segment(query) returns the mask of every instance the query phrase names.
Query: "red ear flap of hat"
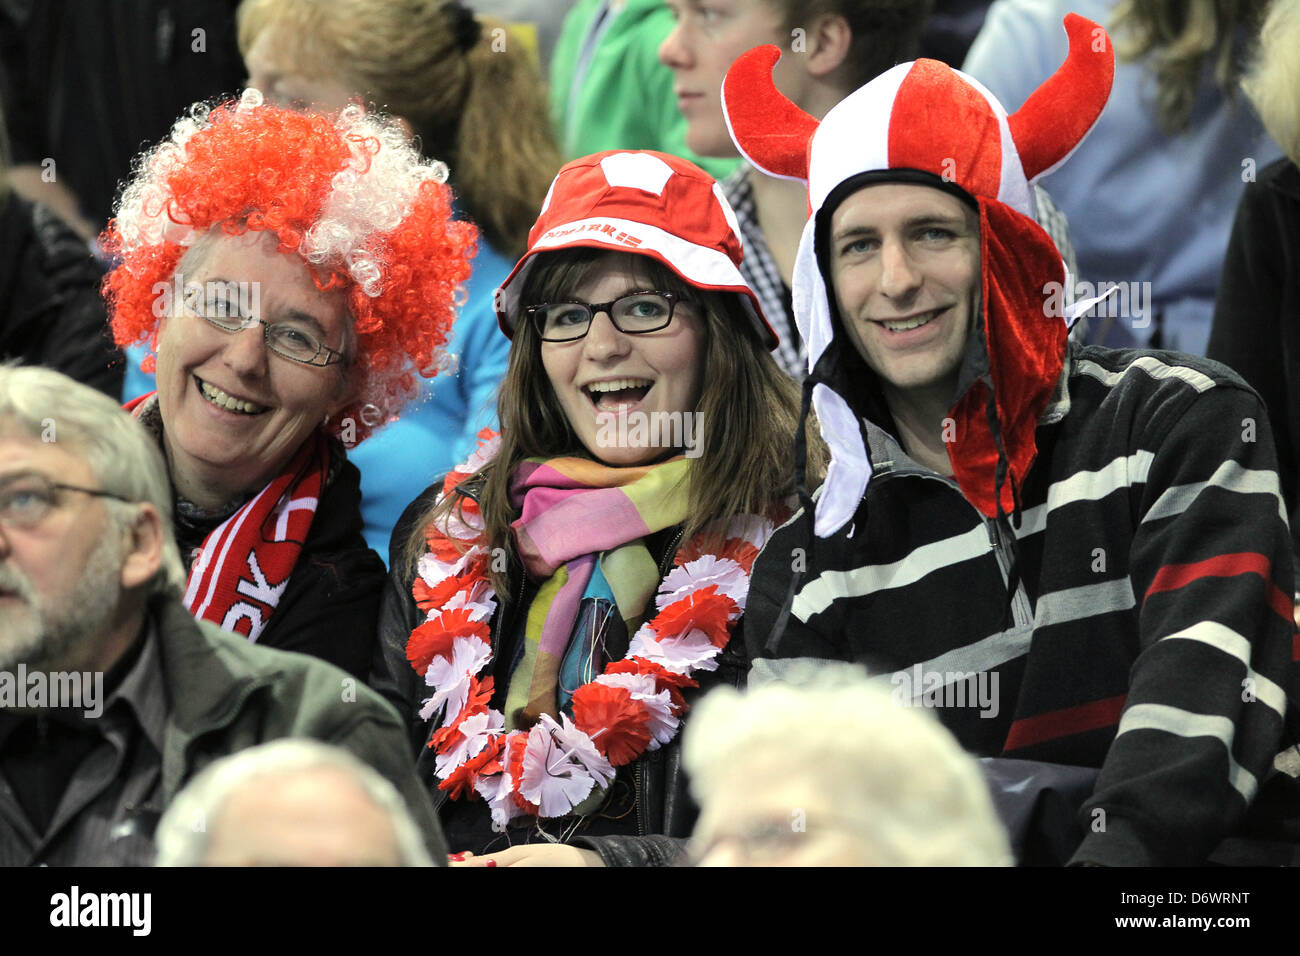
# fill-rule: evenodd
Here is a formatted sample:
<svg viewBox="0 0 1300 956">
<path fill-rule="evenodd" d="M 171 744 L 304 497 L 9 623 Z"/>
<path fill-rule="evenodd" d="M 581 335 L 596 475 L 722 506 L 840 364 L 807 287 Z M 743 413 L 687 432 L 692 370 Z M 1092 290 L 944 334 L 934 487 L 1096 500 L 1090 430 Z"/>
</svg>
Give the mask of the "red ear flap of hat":
<svg viewBox="0 0 1300 956">
<path fill-rule="evenodd" d="M 1031 94 L 1019 110 L 1008 117 L 1008 124 L 1027 179 L 1031 180 L 1059 165 L 1082 140 L 1100 116 L 1109 96 L 1114 76 L 1114 54 L 1111 38 L 1100 25 L 1071 12 L 1063 21 L 1069 38 L 1069 51 L 1063 65 Z"/>
<path fill-rule="evenodd" d="M 983 282 L 981 299 L 986 347 L 1008 477 L 1021 487 L 1037 455 L 1037 427 L 1043 413 L 1050 403 L 1063 368 L 1068 331 L 1063 320 L 1046 309 L 1043 277 L 1059 282 L 1064 279 L 1064 268 L 1054 243 L 1037 223 L 999 202 L 979 198 Z M 988 391 L 982 380 L 967 391 L 953 408 L 957 440 L 947 446 L 955 477 L 965 496 L 989 518 L 997 516 L 996 477 L 999 451 L 988 420 Z M 1015 505 L 1010 479 L 1002 486 L 1002 511 L 1010 515 Z"/>
<path fill-rule="evenodd" d="M 732 139 L 746 159 L 768 175 L 804 181 L 808 180 L 808 152 L 809 142 L 819 122 L 779 92 L 772 79 L 772 71 L 781 56 L 780 48 L 770 44 L 752 49 L 736 59 L 724 79 L 722 94 L 723 113 Z"/>
</svg>

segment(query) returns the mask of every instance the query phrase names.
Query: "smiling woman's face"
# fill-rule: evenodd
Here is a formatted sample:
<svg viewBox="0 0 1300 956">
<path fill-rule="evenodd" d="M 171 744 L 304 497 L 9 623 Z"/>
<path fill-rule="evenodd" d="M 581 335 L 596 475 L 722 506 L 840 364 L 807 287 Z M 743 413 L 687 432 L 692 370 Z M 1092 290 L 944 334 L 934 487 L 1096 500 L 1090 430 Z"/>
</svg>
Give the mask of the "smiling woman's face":
<svg viewBox="0 0 1300 956">
<path fill-rule="evenodd" d="M 198 504 L 216 505 L 240 493 L 258 490 L 279 473 L 310 434 L 348 401 L 346 362 L 323 367 L 298 363 L 269 351 L 259 322 L 233 333 L 217 329 L 196 311 L 224 304 L 228 316 L 246 312 L 269 323 L 287 322 L 308 331 L 331 350 L 351 353 L 350 318 L 343 291 L 320 291 L 307 267 L 297 255 L 278 253 L 276 237 L 262 231 L 236 236 L 218 235 L 208 239 L 177 267 L 185 285 L 202 285 L 209 293 L 191 305 L 176 301 L 158 329 L 157 386 L 168 462 L 179 493 Z"/>
<path fill-rule="evenodd" d="M 618 331 L 605 311 L 596 314 L 585 337 L 569 342 L 541 342 L 541 360 L 559 403 L 577 437 L 593 457 L 609 465 L 626 466 L 646 464 L 675 451 L 661 442 L 670 425 L 684 426 L 684 415 L 694 413 L 701 393 L 706 319 L 697 303 L 679 300 L 668 326 L 655 332 L 630 334 Z M 627 257 L 611 253 L 595 263 L 584 280 L 562 299 L 590 303 L 605 303 L 631 292 L 659 290 L 627 265 Z M 653 443 L 653 434 L 660 435 L 660 444 Z"/>
</svg>

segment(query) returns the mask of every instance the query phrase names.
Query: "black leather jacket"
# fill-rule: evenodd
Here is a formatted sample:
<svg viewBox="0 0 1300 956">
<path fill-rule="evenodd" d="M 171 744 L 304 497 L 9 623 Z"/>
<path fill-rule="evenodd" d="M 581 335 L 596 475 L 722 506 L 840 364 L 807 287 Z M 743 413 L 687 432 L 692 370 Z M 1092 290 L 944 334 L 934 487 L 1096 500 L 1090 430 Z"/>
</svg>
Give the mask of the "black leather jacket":
<svg viewBox="0 0 1300 956">
<path fill-rule="evenodd" d="M 391 571 L 380 617 L 379 648 L 369 684 L 390 701 L 407 721 L 410 743 L 416 756 L 417 774 L 432 789 L 434 802 L 441 812 L 449 801 L 446 793 L 437 789 L 433 750 L 426 745 L 437 726 L 420 719 L 418 709 L 429 690 L 405 658 L 407 640 L 424 615 L 416 605 L 411 592 L 412 578 L 404 571 L 403 548 L 418 519 L 431 506 L 442 487 L 441 480 L 430 487 L 406 509 L 395 529 L 390 557 Z M 686 776 L 680 762 L 680 732 L 668 745 L 644 754 L 631 766 L 636 789 L 637 836 L 583 836 L 571 840 L 573 845 L 596 851 L 608 866 L 653 866 L 677 864 L 682 856 L 684 839 L 690 835 L 699 811 L 689 795 Z M 509 569 L 510 600 L 501 603 L 491 625 L 492 650 L 495 656 L 503 634 L 511 633 L 521 609 L 528 607 L 534 590 L 512 550 Z M 738 625 L 726 650 L 719 656 L 717 671 L 698 674 L 702 687 L 686 692 L 688 705 L 709 689 L 724 682 L 739 687 L 747 670 L 742 657 L 744 644 Z M 673 532 L 659 557 L 661 577 L 668 573 L 681 535 Z M 477 489 L 460 486 L 471 498 Z"/>
<path fill-rule="evenodd" d="M 30 203 L 12 192 L 6 198 L 0 195 L 0 360 L 16 359 L 23 364 L 39 365 L 59 371 L 118 400 L 125 368 L 121 352 L 113 344 L 99 287 L 104 277 L 84 242 L 46 206 Z"/>
</svg>

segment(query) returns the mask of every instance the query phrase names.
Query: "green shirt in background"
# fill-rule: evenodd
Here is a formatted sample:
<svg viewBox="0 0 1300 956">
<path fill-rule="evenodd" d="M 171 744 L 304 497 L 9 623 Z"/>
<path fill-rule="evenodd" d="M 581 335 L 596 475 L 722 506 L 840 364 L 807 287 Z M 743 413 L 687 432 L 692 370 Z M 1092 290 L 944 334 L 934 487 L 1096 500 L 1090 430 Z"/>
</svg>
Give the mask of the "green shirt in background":
<svg viewBox="0 0 1300 956">
<path fill-rule="evenodd" d="M 686 121 L 676 106 L 672 72 L 657 59 L 657 49 L 675 25 L 672 14 L 661 0 L 628 0 L 618 12 L 608 11 L 608 0 L 580 0 L 566 18 L 551 62 L 550 85 L 551 115 L 565 160 L 610 149 L 652 149 L 680 156 L 697 164 L 719 181 L 739 167 L 740 159 L 701 158 L 685 147 Z"/>
</svg>

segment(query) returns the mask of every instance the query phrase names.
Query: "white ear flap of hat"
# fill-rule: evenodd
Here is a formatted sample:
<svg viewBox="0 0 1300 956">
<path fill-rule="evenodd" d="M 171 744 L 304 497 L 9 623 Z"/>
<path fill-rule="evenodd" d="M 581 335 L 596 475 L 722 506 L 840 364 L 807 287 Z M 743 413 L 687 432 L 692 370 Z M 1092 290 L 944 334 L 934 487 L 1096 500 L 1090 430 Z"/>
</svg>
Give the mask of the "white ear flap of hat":
<svg viewBox="0 0 1300 956">
<path fill-rule="evenodd" d="M 1118 291 L 1119 285 L 1112 285 L 1097 295 L 1073 302 L 1064 307 L 1064 318 L 1067 328 L 1072 328 L 1079 319 Z M 1066 287 L 1070 289 L 1071 277 L 1067 271 Z"/>
<path fill-rule="evenodd" d="M 818 267 L 815 250 L 816 217 L 814 214 L 805 224 L 797 252 L 793 275 L 792 306 L 800 337 L 807 345 L 809 373 L 831 341 L 833 334 L 828 304 L 828 291 Z"/>
<path fill-rule="evenodd" d="M 820 537 L 829 537 L 842 528 L 853 516 L 866 490 L 872 470 L 857 416 L 843 397 L 823 383 L 814 385 L 812 400 L 822 435 L 830 449 L 831 459 L 816 510 L 814 533 Z M 815 260 L 815 217 L 805 225 L 796 261 L 794 289 L 794 308 L 801 335 L 808 344 L 810 372 L 831 342 L 833 335 L 827 287 Z"/>
<path fill-rule="evenodd" d="M 831 459 L 816 508 L 814 531 L 818 537 L 829 537 L 839 531 L 851 519 L 863 497 L 872 473 L 871 463 L 865 447 L 857 417 L 844 398 L 825 385 L 818 382 L 813 389 L 813 402 L 822 434 L 831 450 Z"/>
</svg>

